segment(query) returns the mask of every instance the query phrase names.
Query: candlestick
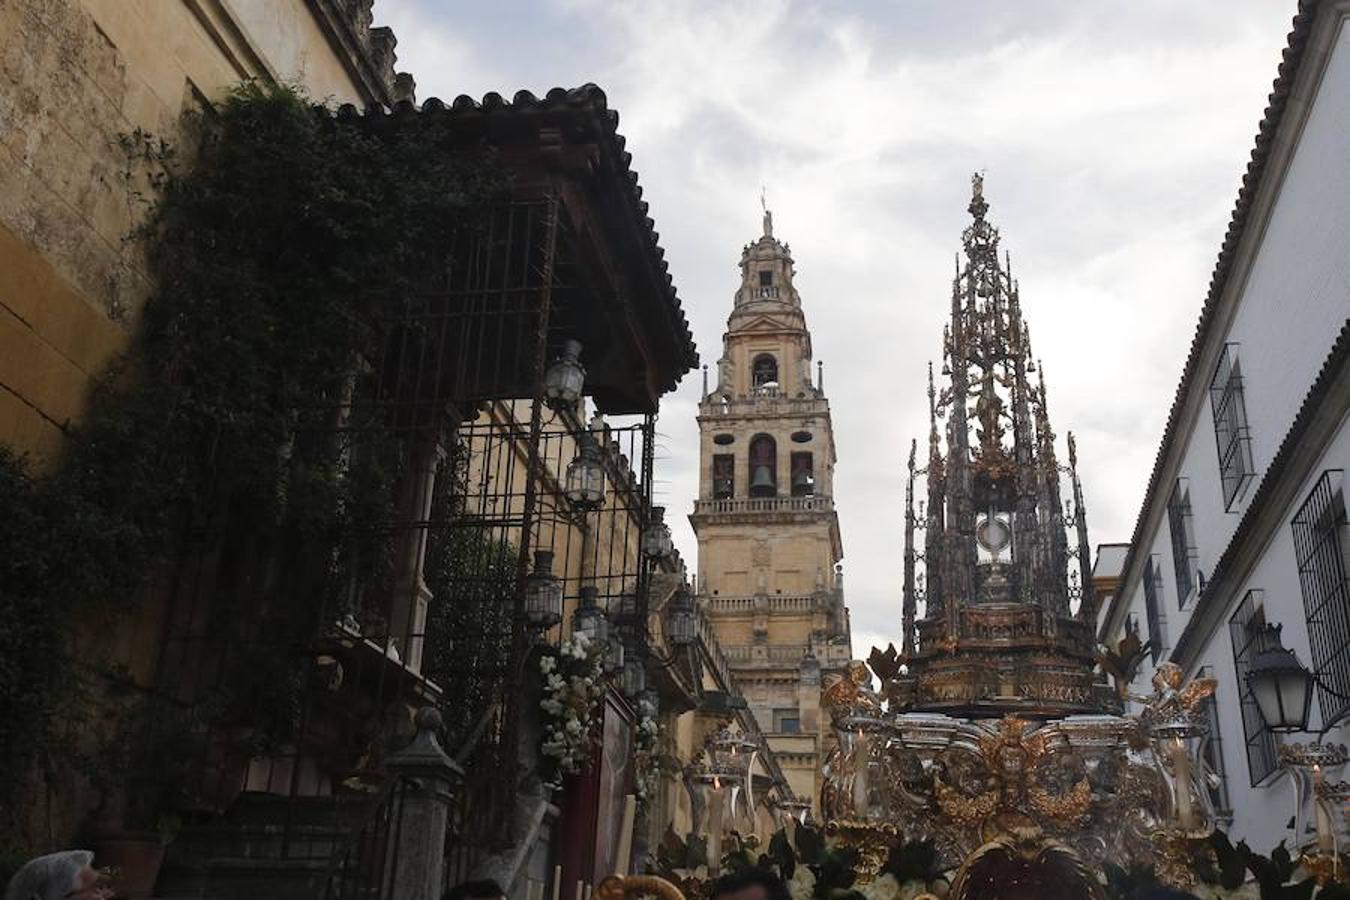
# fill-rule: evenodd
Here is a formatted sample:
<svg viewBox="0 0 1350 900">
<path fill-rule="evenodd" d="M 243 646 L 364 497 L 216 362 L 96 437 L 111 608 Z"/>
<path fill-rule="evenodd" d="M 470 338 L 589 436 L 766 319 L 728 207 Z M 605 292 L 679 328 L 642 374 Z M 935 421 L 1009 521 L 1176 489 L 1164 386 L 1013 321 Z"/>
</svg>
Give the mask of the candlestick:
<svg viewBox="0 0 1350 900">
<path fill-rule="evenodd" d="M 720 780 L 714 775 L 712 796 L 710 800 L 710 831 L 708 840 L 709 874 L 715 877 L 720 871 L 722 836 L 723 802 Z"/>
<path fill-rule="evenodd" d="M 1196 829 L 1193 800 L 1191 792 L 1191 761 L 1184 745 L 1180 738 L 1175 738 L 1173 748 L 1173 766 L 1175 781 L 1176 812 L 1179 826 L 1185 831 Z"/>
<path fill-rule="evenodd" d="M 553 871 L 553 882 L 551 900 L 560 900 L 560 895 L 562 875 L 562 865 L 556 865 Z"/>
<path fill-rule="evenodd" d="M 853 785 L 853 804 L 855 817 L 866 818 L 869 800 L 868 795 L 868 758 L 864 732 L 859 728 L 853 751 L 854 780 Z"/>
<path fill-rule="evenodd" d="M 1312 799 L 1315 815 L 1317 838 L 1317 846 L 1320 854 L 1330 854 L 1334 852 L 1334 835 L 1330 817 L 1325 800 L 1322 796 L 1324 780 L 1319 764 L 1313 764 L 1313 784 Z"/>
<path fill-rule="evenodd" d="M 626 794 L 619 839 L 618 853 L 615 863 L 615 874 L 623 876 L 628 874 L 631 854 L 636 811 L 636 794 Z"/>
<path fill-rule="evenodd" d="M 584 900 L 584 889 L 583 891 L 584 883 L 582 879 L 577 879 L 576 885 L 575 900 Z"/>
</svg>

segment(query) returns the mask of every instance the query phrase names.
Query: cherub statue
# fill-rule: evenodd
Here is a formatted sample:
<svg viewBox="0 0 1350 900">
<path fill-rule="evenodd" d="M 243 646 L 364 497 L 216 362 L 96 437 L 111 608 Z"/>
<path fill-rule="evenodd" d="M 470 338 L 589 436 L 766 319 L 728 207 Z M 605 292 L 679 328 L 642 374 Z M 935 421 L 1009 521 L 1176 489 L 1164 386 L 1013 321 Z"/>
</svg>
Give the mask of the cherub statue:
<svg viewBox="0 0 1350 900">
<path fill-rule="evenodd" d="M 872 676 L 866 664 L 859 660 L 853 660 L 848 663 L 845 676 L 827 687 L 822 693 L 821 704 L 835 715 L 853 714 L 858 715 L 876 715 L 881 713 L 880 700 L 871 686 Z"/>
<path fill-rule="evenodd" d="M 1153 693 L 1149 695 L 1131 695 L 1130 699 L 1144 704 L 1143 720 L 1152 723 L 1194 719 L 1200 703 L 1213 694 L 1217 685 L 1217 680 L 1212 678 L 1197 678 L 1183 684 L 1183 671 L 1176 663 L 1164 662 L 1157 667 L 1152 678 Z"/>
</svg>

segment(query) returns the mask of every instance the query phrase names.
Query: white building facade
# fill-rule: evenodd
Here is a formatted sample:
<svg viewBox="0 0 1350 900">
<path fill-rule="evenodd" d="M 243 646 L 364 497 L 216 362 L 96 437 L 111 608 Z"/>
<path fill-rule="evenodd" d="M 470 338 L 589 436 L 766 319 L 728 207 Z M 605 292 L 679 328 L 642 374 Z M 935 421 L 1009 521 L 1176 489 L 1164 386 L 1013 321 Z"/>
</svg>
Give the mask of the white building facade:
<svg viewBox="0 0 1350 900">
<path fill-rule="evenodd" d="M 1277 737 L 1266 728 L 1246 687 L 1245 673 L 1265 641 L 1263 625 L 1281 626 L 1281 641 L 1320 680 L 1307 733 L 1289 739 L 1308 741 L 1327 723 L 1333 723 L 1324 740 L 1350 744 L 1350 705 L 1350 594 L 1344 474 L 1350 469 L 1350 75 L 1350 0 L 1303 1 L 1299 9 L 1219 258 L 1115 592 L 1099 623 L 1102 641 L 1113 646 L 1130 622 L 1151 645 L 1134 685 L 1143 692 L 1156 664 L 1170 658 L 1189 675 L 1217 677 L 1219 688 L 1209 710 L 1212 733 L 1207 756 L 1219 779 L 1213 795 L 1231 834 L 1266 852 L 1278 843 L 1305 844 L 1311 836 L 1291 834 L 1292 787 L 1277 763 Z"/>
</svg>

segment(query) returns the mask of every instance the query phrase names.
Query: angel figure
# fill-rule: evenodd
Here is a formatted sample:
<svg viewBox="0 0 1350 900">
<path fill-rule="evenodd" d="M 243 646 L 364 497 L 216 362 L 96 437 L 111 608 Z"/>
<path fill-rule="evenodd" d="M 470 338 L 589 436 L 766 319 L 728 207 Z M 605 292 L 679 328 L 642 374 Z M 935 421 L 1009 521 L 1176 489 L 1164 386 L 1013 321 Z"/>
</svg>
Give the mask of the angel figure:
<svg viewBox="0 0 1350 900">
<path fill-rule="evenodd" d="M 1149 695 L 1130 695 L 1130 699 L 1142 703 L 1145 707 L 1143 718 L 1150 723 L 1194 719 L 1200 703 L 1213 694 L 1217 685 L 1217 680 L 1212 678 L 1197 678 L 1183 684 L 1184 675 L 1180 666 L 1171 662 L 1163 662 L 1157 667 L 1152 678 L 1153 693 Z"/>
<path fill-rule="evenodd" d="M 821 701 L 822 706 L 831 710 L 834 715 L 854 714 L 871 715 L 878 715 L 881 711 L 880 701 L 871 686 L 872 676 L 865 663 L 858 660 L 853 660 L 848 663 L 845 676 L 832 684 L 823 691 Z"/>
</svg>

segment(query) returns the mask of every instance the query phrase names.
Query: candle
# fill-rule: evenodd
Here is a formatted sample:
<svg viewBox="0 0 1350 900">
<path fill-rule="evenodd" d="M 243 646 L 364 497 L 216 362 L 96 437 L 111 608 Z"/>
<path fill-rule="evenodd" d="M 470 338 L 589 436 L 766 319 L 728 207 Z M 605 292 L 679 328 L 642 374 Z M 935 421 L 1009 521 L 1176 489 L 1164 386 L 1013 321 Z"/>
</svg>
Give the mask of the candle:
<svg viewBox="0 0 1350 900">
<path fill-rule="evenodd" d="M 584 883 L 582 879 L 578 879 L 576 885 L 575 900 L 584 900 L 584 889 L 583 891 Z"/>
<path fill-rule="evenodd" d="M 712 796 L 710 802 L 710 825 L 708 842 L 709 874 L 715 876 L 720 872 L 721 847 L 722 841 L 723 803 L 720 781 L 715 774 L 714 778 Z"/>
<path fill-rule="evenodd" d="M 1184 745 L 1180 738 L 1175 738 L 1172 750 L 1175 785 L 1176 812 L 1179 826 L 1184 830 L 1196 829 L 1193 800 L 1191 790 L 1191 761 Z"/>
<path fill-rule="evenodd" d="M 592 885 L 589 883 L 585 883 L 585 889 L 584 900 L 591 900 L 592 890 Z"/>
<path fill-rule="evenodd" d="M 551 900 L 560 900 L 560 892 L 562 876 L 562 869 L 561 865 L 556 865 L 553 871 L 553 882 Z"/>
<path fill-rule="evenodd" d="M 854 780 L 853 785 L 853 800 L 854 814 L 859 818 L 865 818 L 868 810 L 868 764 L 867 747 L 863 730 L 859 728 L 853 751 Z"/>
<path fill-rule="evenodd" d="M 1320 854 L 1332 854 L 1334 850 L 1334 836 L 1326 801 L 1322 796 L 1324 781 L 1320 766 L 1314 763 L 1313 770 L 1313 802 L 1316 819 L 1317 845 Z"/>
<path fill-rule="evenodd" d="M 636 797 L 634 793 L 626 795 L 619 839 L 618 853 L 615 862 L 616 868 L 615 875 L 624 876 L 628 874 L 631 854 L 636 811 Z"/>
</svg>

